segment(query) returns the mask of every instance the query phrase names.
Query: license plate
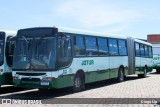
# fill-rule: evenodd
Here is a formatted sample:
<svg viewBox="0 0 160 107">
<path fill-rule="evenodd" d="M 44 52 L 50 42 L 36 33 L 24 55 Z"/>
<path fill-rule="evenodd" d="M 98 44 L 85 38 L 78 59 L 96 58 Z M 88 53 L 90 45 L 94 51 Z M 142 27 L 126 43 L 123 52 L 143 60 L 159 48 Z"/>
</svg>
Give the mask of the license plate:
<svg viewBox="0 0 160 107">
<path fill-rule="evenodd" d="M 42 80 L 41 85 L 49 85 L 49 82 L 43 81 Z"/>
</svg>

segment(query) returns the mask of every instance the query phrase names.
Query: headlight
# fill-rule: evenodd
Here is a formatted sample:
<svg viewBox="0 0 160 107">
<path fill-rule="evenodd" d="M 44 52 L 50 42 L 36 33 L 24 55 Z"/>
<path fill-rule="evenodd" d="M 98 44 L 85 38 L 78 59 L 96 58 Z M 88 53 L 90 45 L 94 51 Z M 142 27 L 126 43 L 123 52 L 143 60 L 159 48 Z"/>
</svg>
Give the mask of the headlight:
<svg viewBox="0 0 160 107">
<path fill-rule="evenodd" d="M 13 77 L 13 79 L 17 79 L 15 80 L 19 79 L 19 75 L 15 74 Z"/>
</svg>

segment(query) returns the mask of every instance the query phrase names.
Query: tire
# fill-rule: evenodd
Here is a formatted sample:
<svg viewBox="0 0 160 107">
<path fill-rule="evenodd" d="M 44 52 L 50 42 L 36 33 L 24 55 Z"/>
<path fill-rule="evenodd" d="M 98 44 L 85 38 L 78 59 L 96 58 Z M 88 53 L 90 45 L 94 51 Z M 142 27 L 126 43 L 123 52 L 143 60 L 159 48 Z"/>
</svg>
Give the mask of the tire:
<svg viewBox="0 0 160 107">
<path fill-rule="evenodd" d="M 145 65 L 143 74 L 138 74 L 138 77 L 141 78 L 146 78 L 147 74 L 147 67 Z"/>
<path fill-rule="evenodd" d="M 124 71 L 122 67 L 120 67 L 118 73 L 118 82 L 123 82 L 125 77 L 124 75 Z"/>
<path fill-rule="evenodd" d="M 144 72 L 142 77 L 145 78 L 146 78 L 147 74 L 147 67 L 145 65 L 144 70 Z"/>
<path fill-rule="evenodd" d="M 73 91 L 75 92 L 79 92 L 86 87 L 83 86 L 85 86 L 84 83 L 83 76 L 79 73 L 78 72 L 75 76 L 74 80 Z"/>
</svg>

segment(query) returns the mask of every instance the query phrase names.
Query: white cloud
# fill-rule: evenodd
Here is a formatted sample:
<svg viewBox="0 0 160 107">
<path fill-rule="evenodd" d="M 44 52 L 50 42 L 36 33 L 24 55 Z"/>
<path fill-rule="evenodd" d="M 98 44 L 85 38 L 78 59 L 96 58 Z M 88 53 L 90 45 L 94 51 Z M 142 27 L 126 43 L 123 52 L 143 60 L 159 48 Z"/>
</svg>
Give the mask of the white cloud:
<svg viewBox="0 0 160 107">
<path fill-rule="evenodd" d="M 128 28 L 130 26 L 127 24 L 121 24 L 123 25 L 110 29 L 108 29 L 107 32 L 110 33 L 119 32 Z"/>
<path fill-rule="evenodd" d="M 60 17 L 67 18 L 68 18 L 72 20 L 75 20 L 81 23 L 85 26 L 90 27 L 98 27 L 105 26 L 109 25 L 114 24 L 130 23 L 137 19 L 142 17 L 142 14 L 134 10 L 129 9 L 125 8 L 123 8 L 123 6 L 112 4 L 108 3 L 103 1 L 103 2 L 99 0 L 70 0 L 72 1 L 68 1 L 62 4 L 57 7 L 57 13 L 62 16 Z"/>
</svg>

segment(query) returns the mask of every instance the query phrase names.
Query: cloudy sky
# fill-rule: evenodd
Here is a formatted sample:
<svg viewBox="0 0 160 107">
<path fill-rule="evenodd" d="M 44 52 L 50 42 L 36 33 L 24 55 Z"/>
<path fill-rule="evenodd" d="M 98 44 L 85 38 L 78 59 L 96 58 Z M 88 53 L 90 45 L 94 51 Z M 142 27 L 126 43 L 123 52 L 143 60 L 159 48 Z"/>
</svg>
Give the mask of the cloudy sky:
<svg viewBox="0 0 160 107">
<path fill-rule="evenodd" d="M 146 39 L 148 34 L 155 34 L 160 33 L 160 0 L 24 0 L 0 0 L 0 30 L 16 30 L 24 28 L 32 27 L 47 26 L 56 26 L 70 28 L 86 30 L 105 33 L 108 34 L 112 34 L 120 36 L 130 36 L 132 37 Z"/>
</svg>

